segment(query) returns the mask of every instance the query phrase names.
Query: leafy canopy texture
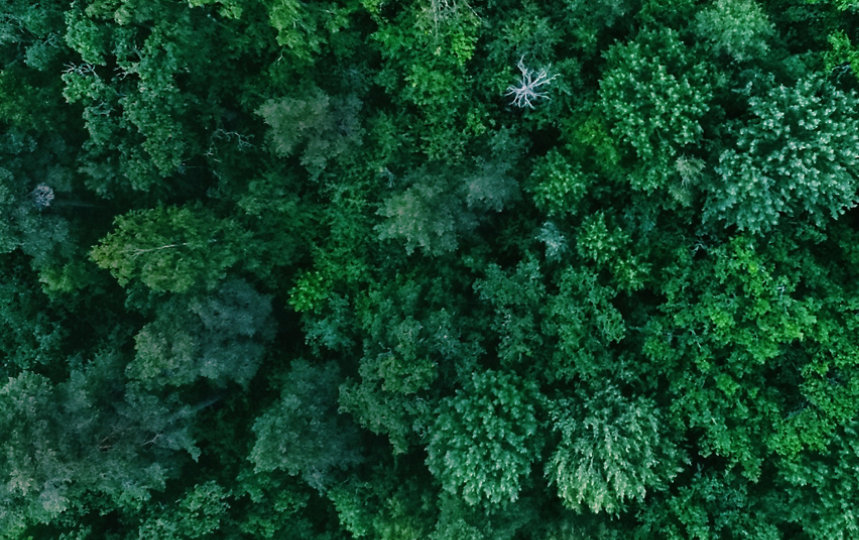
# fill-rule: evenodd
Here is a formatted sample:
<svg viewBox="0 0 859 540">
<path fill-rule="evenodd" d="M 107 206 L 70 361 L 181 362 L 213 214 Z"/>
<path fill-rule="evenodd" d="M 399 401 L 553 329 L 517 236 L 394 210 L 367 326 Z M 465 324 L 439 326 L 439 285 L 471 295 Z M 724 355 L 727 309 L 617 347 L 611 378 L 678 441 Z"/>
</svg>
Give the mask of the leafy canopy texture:
<svg viewBox="0 0 859 540">
<path fill-rule="evenodd" d="M 109 269 L 121 285 L 136 279 L 155 291 L 185 292 L 197 287 L 211 288 L 225 276 L 225 271 L 239 260 L 239 245 L 241 233 L 234 223 L 222 220 L 200 208 L 165 207 L 125 214 L 117 219 L 115 231 L 105 237 L 101 244 L 92 250 L 93 260 L 103 268 Z"/>
<path fill-rule="evenodd" d="M 664 487 L 671 478 L 682 470 L 679 452 L 664 436 L 664 430 L 654 404 L 643 397 L 632 403 L 615 388 L 610 387 L 598 392 L 587 400 L 583 411 L 573 400 L 565 400 L 554 404 L 553 418 L 555 429 L 559 431 L 561 438 L 559 444 L 546 465 L 546 475 L 551 483 L 557 486 L 558 493 L 565 506 L 578 510 L 585 505 L 592 511 L 616 514 L 624 507 L 627 500 L 644 499 L 650 489 Z"/>
<path fill-rule="evenodd" d="M 696 59 L 677 33 L 667 28 L 642 32 L 635 41 L 616 45 L 607 51 L 606 58 L 608 68 L 600 82 L 600 96 L 606 116 L 611 124 L 611 133 L 621 143 L 631 148 L 634 156 L 645 163 L 662 163 L 660 167 L 638 172 L 628 179 L 634 189 L 652 190 L 667 183 L 671 163 L 685 148 L 695 146 L 701 139 L 703 132 L 701 120 L 708 111 L 712 92 L 706 64 Z"/>
<path fill-rule="evenodd" d="M 176 297 L 174 302 L 162 304 L 155 320 L 145 325 L 135 337 L 135 359 L 125 368 L 129 377 L 150 388 L 191 384 L 199 378 L 205 378 L 220 385 L 233 382 L 246 386 L 255 373 L 266 352 L 265 348 L 272 336 L 271 299 L 256 292 L 247 282 L 237 280 L 224 283 L 214 295 L 187 299 Z"/>
<path fill-rule="evenodd" d="M 794 217 L 808 220 L 819 226 L 856 205 L 857 201 L 859 154 L 859 115 L 855 112 L 859 101 L 855 93 L 844 92 L 817 78 L 805 78 L 790 87 L 780 85 L 763 96 L 750 98 L 748 119 L 735 125 L 736 148 L 727 149 L 719 157 L 716 181 L 709 189 L 705 217 L 720 219 L 742 230 L 766 232 L 772 229 L 780 219 Z"/>
<path fill-rule="evenodd" d="M 339 376 L 335 363 L 316 368 L 305 361 L 298 360 L 294 362 L 279 400 L 254 423 L 253 430 L 256 435 L 256 441 L 249 457 L 259 471 L 283 470 L 292 475 L 300 475 L 310 486 L 320 489 L 329 482 L 332 468 L 345 468 L 360 462 L 360 455 L 356 446 L 357 431 L 347 418 L 339 416 L 336 411 L 336 386 Z"/>
<path fill-rule="evenodd" d="M 473 375 L 469 384 L 455 395 L 442 401 L 431 430 L 427 453 L 427 465 L 446 491 L 460 496 L 470 505 L 485 503 L 496 505 L 516 501 L 529 473 L 536 452 L 540 450 L 541 440 L 537 435 L 539 424 L 536 416 L 540 398 L 535 385 L 524 385 L 512 375 L 502 372 L 488 371 Z"/>
<path fill-rule="evenodd" d="M 727 55 L 736 62 L 744 62 L 766 57 L 770 49 L 768 41 L 774 35 L 774 27 L 760 4 L 752 0 L 717 0 L 696 15 L 697 32 L 707 40 L 717 53 Z"/>
<path fill-rule="evenodd" d="M 7 0 L 0 2 L 0 540 L 51 539 L 510 540 L 747 538 L 822 540 L 859 538 L 859 37 L 858 0 Z"/>
</svg>

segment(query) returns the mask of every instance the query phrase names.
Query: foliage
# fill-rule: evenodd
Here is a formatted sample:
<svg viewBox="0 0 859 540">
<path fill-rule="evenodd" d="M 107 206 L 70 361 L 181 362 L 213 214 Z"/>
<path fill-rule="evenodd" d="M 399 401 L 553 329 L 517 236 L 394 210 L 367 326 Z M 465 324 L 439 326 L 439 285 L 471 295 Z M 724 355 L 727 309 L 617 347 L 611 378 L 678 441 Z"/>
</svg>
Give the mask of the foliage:
<svg viewBox="0 0 859 540">
<path fill-rule="evenodd" d="M 150 498 L 152 490 L 163 490 L 167 479 L 175 475 L 183 455 L 199 456 L 199 451 L 191 441 L 188 421 L 193 412 L 172 399 L 160 400 L 139 393 L 125 384 L 115 356 L 101 355 L 86 366 L 72 371 L 66 380 L 56 385 L 43 376 L 27 371 L 8 381 L 0 392 L 3 428 L 11 443 L 2 463 L 7 479 L 2 488 L 3 531 L 16 534 L 35 524 L 47 524 L 62 515 L 81 516 L 100 508 L 139 511 Z M 80 507 L 80 500 L 92 499 L 92 508 Z"/>
<path fill-rule="evenodd" d="M 614 290 L 599 283 L 597 276 L 589 272 L 567 269 L 560 274 L 557 282 L 558 292 L 548 304 L 546 330 L 557 337 L 557 344 L 552 355 L 551 369 L 544 375 L 551 380 L 571 380 L 577 377 L 596 380 L 605 375 L 605 371 L 615 370 L 618 366 L 609 360 L 612 356 L 612 344 L 623 342 L 627 332 L 623 315 L 612 303 L 616 295 Z"/>
<path fill-rule="evenodd" d="M 779 86 L 769 91 L 765 97 L 753 97 L 749 99 L 750 114 L 748 119 L 733 128 L 737 138 L 736 149 L 728 149 L 720 154 L 716 181 L 708 190 L 705 218 L 723 220 L 741 230 L 765 232 L 773 228 L 784 216 L 804 218 L 819 226 L 827 219 L 834 219 L 856 204 L 857 133 L 859 126 L 854 110 L 857 104 L 856 94 L 844 92 L 817 78 L 805 78 L 791 87 Z"/>
<path fill-rule="evenodd" d="M 139 537 L 162 538 L 180 538 L 184 539 L 205 538 L 218 530 L 228 506 L 225 500 L 229 494 L 215 482 L 209 481 L 197 485 L 188 493 L 174 504 L 171 512 L 163 513 L 143 523 L 138 531 Z"/>
<path fill-rule="evenodd" d="M 240 260 L 242 231 L 235 223 L 218 217 L 197 207 L 160 207 L 141 211 L 133 211 L 118 217 L 115 222 L 115 230 L 106 236 L 92 252 L 92 258 L 100 267 L 109 269 L 122 286 L 136 279 L 155 291 L 186 292 L 194 288 L 212 289 L 226 274 L 226 270 Z"/>
<path fill-rule="evenodd" d="M 330 482 L 331 469 L 347 467 L 361 461 L 356 448 L 357 432 L 350 422 L 336 413 L 337 384 L 339 379 L 337 366 L 331 363 L 317 368 L 302 360 L 296 360 L 292 364 L 287 381 L 282 390 L 280 400 L 260 416 L 252 427 L 257 438 L 249 457 L 259 472 L 283 470 L 292 475 L 301 475 L 302 479 L 314 488 L 320 489 Z"/>
<path fill-rule="evenodd" d="M 380 239 L 395 238 L 404 238 L 406 252 L 410 254 L 418 247 L 432 255 L 454 251 L 458 245 L 458 231 L 474 227 L 474 217 L 463 210 L 451 194 L 444 192 L 445 179 L 428 177 L 424 182 L 420 180 L 401 193 L 395 194 L 385 200 L 379 213 L 387 219 L 379 228 Z"/>
<path fill-rule="evenodd" d="M 306 94 L 293 98 L 269 99 L 256 111 L 271 128 L 269 139 L 275 155 L 285 157 L 292 155 L 298 145 L 302 144 L 300 163 L 315 175 L 321 173 L 330 159 L 335 158 L 360 142 L 361 129 L 356 116 L 360 110 L 360 102 L 356 97 L 351 96 L 337 100 L 332 100 L 316 87 L 305 90 Z"/>
<path fill-rule="evenodd" d="M 491 319 L 491 329 L 500 338 L 496 353 L 499 361 L 506 367 L 523 366 L 533 363 L 541 349 L 542 339 L 540 332 L 540 308 L 543 303 L 546 293 L 541 284 L 541 274 L 538 262 L 534 258 L 520 263 L 509 277 L 500 267 L 494 264 L 488 265 L 486 278 L 475 282 L 474 287 L 480 298 L 491 305 L 494 315 Z"/>
<path fill-rule="evenodd" d="M 532 174 L 534 203 L 549 216 L 559 216 L 576 215 L 578 211 L 578 206 L 587 194 L 594 180 L 592 176 L 582 170 L 581 165 L 572 161 L 556 150 L 552 150 L 540 159 L 535 165 Z"/>
<path fill-rule="evenodd" d="M 431 288 L 424 288 L 419 281 L 405 279 L 385 286 L 375 287 L 356 302 L 355 314 L 359 320 L 352 322 L 363 336 L 357 376 L 341 386 L 339 402 L 343 410 L 350 413 L 367 429 L 374 433 L 387 436 L 395 454 L 405 453 L 432 418 L 432 411 L 434 383 L 440 378 L 439 366 L 448 366 L 454 358 L 463 364 L 473 363 L 480 349 L 467 335 L 467 329 L 455 327 L 455 312 L 449 311 L 452 306 L 418 312 L 422 297 L 441 297 L 444 285 L 440 282 Z"/>
<path fill-rule="evenodd" d="M 661 488 L 682 469 L 677 449 L 664 436 L 658 411 L 652 401 L 640 397 L 634 402 L 623 396 L 617 388 L 609 387 L 589 396 L 581 413 L 573 400 L 564 400 L 554 404 L 552 415 L 554 428 L 561 433 L 561 441 L 546 464 L 546 474 L 551 484 L 556 485 L 559 496 L 567 507 L 579 509 L 584 505 L 594 512 L 618 513 L 628 500 L 643 500 L 649 490 Z"/>
<path fill-rule="evenodd" d="M 766 57 L 769 51 L 768 41 L 774 35 L 774 26 L 767 18 L 759 3 L 754 0 L 717 0 L 713 5 L 702 11 L 696 17 L 697 33 L 705 38 L 718 53 L 728 55 L 737 63 Z"/>
<path fill-rule="evenodd" d="M 0 538 L 566 539 L 571 538 L 852 538 L 857 536 L 859 375 L 859 153 L 856 0 L 401 0 L 8 0 L 0 3 L 0 472 Z"/>
<path fill-rule="evenodd" d="M 651 190 L 666 185 L 670 177 L 670 164 L 681 152 L 693 149 L 700 143 L 703 133 L 702 120 L 709 109 L 712 92 L 707 65 L 696 58 L 677 33 L 669 28 L 657 30 L 644 30 L 633 41 L 613 46 L 605 53 L 607 66 L 600 83 L 600 97 L 606 116 L 611 124 L 611 133 L 617 140 L 629 146 L 637 159 L 653 165 L 631 175 L 629 182 L 634 189 Z"/>
<path fill-rule="evenodd" d="M 135 357 L 126 367 L 127 376 L 149 389 L 187 385 L 204 378 L 219 386 L 234 382 L 246 387 L 256 371 L 265 353 L 266 346 L 272 337 L 271 299 L 256 292 L 247 282 L 231 281 L 223 284 L 213 295 L 188 299 L 177 297 L 160 305 L 155 320 L 145 325 L 135 337 Z"/>
<path fill-rule="evenodd" d="M 57 361 L 56 355 L 62 356 L 63 342 L 67 332 L 64 322 L 67 313 L 58 306 L 48 306 L 36 283 L 18 268 L 13 267 L 4 269 L 5 279 L 0 285 L 0 318 L 3 322 L 0 332 L 0 354 L 3 375 L 14 376 L 21 369 L 30 369 L 37 365 L 48 366 Z"/>
<path fill-rule="evenodd" d="M 457 391 L 455 396 L 444 398 L 440 403 L 435 422 L 430 431 L 427 449 L 427 466 L 440 482 L 444 490 L 460 497 L 471 506 L 486 503 L 494 505 L 515 502 L 527 480 L 531 465 L 542 444 L 537 432 L 539 425 L 536 414 L 540 403 L 540 396 L 535 385 L 521 382 L 512 374 L 488 370 L 482 373 L 475 373 L 464 388 Z"/>
</svg>

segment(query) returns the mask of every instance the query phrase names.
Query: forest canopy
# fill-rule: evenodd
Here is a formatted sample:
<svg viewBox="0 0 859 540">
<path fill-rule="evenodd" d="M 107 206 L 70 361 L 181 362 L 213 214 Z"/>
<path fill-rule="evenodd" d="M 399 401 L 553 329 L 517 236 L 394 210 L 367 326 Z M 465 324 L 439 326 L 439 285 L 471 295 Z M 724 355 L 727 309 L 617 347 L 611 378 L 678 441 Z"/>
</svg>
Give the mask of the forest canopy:
<svg viewBox="0 0 859 540">
<path fill-rule="evenodd" d="M 859 538 L 859 47 L 859 1 L 844 0 L 6 0 L 0 11 L 0 539 L 192 539 L 196 538 L 514 540 L 666 538 Z"/>
</svg>

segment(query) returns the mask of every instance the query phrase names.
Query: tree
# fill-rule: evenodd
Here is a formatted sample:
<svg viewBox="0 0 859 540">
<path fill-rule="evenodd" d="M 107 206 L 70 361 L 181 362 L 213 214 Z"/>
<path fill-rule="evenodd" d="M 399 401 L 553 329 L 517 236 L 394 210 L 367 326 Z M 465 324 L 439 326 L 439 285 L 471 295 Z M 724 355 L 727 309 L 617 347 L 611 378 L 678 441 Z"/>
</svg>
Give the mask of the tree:
<svg viewBox="0 0 859 540">
<path fill-rule="evenodd" d="M 359 358 L 356 377 L 351 377 L 341 386 L 339 400 L 341 410 L 352 414 L 362 427 L 389 438 L 394 455 L 407 453 L 418 444 L 432 419 L 439 386 L 461 373 L 469 373 L 482 349 L 469 328 L 454 325 L 460 307 L 444 300 L 454 301 L 447 292 L 460 285 L 443 279 L 431 285 L 414 275 L 389 283 L 373 284 L 371 289 L 355 300 L 356 326 L 353 330 L 358 337 L 360 346 L 351 349 Z"/>
<path fill-rule="evenodd" d="M 565 269 L 557 280 L 558 293 L 549 300 L 547 307 L 547 320 L 543 331 L 552 336 L 557 336 L 557 343 L 550 364 L 544 376 L 551 381 L 560 380 L 589 380 L 594 382 L 610 375 L 629 377 L 625 370 L 618 372 L 620 365 L 613 345 L 624 341 L 627 335 L 627 326 L 622 313 L 612 304 L 618 293 L 612 288 L 601 284 L 597 276 L 585 270 Z"/>
<path fill-rule="evenodd" d="M 0 421 L 8 442 L 2 463 L 4 475 L 0 500 L 2 530 L 9 535 L 21 533 L 30 522 L 48 522 L 69 507 L 68 486 L 71 480 L 71 471 L 55 441 L 61 425 L 58 418 L 49 414 L 51 405 L 56 399 L 53 387 L 47 379 L 30 372 L 25 372 L 9 380 L 0 390 L 0 399 L 3 403 Z"/>
<path fill-rule="evenodd" d="M 716 180 L 708 187 L 704 215 L 705 219 L 722 221 L 741 230 L 756 233 L 769 232 L 785 217 L 805 219 L 820 227 L 829 219 L 835 219 L 857 203 L 857 177 L 855 171 L 859 157 L 859 118 L 853 113 L 857 105 L 857 95 L 837 89 L 819 77 L 811 76 L 798 81 L 792 86 L 778 86 L 769 90 L 766 95 L 749 98 L 749 118 L 734 125 L 732 130 L 736 137 L 736 148 L 723 151 L 719 157 Z"/>
<path fill-rule="evenodd" d="M 138 531 L 139 537 L 189 539 L 210 537 L 219 530 L 226 516 L 229 505 L 227 501 L 228 491 L 213 481 L 208 481 L 196 485 L 180 499 L 168 508 L 159 508 L 160 512 L 153 512 L 153 516 L 141 525 Z"/>
<path fill-rule="evenodd" d="M 349 26 L 351 15 L 358 10 L 358 1 L 341 2 L 308 3 L 301 0 L 276 0 L 268 3 L 270 25 L 277 31 L 276 37 L 278 45 L 285 47 L 296 61 L 309 61 L 321 52 L 324 47 L 332 41 L 331 36 Z"/>
<path fill-rule="evenodd" d="M 784 235 L 773 236 L 762 244 L 750 237 L 737 237 L 692 262 L 693 252 L 677 250 L 674 263 L 666 269 L 663 289 L 667 300 L 658 309 L 663 315 L 650 320 L 643 350 L 649 359 L 659 362 L 671 376 L 665 383 L 672 398 L 671 411 L 689 429 L 702 429 L 697 451 L 704 457 L 718 456 L 741 466 L 742 474 L 755 481 L 760 477 L 763 466 L 775 455 L 790 457 L 808 450 L 825 448 L 839 425 L 845 425 L 857 404 L 853 389 L 854 363 L 850 358 L 856 345 L 841 329 L 853 327 L 849 317 L 845 316 L 844 294 L 838 272 L 821 256 Z"/>
<path fill-rule="evenodd" d="M 63 356 L 64 341 L 68 334 L 65 311 L 56 307 L 48 305 L 38 286 L 20 265 L 7 260 L 3 270 L 4 280 L 0 284 L 0 318 L 3 322 L 0 332 L 0 361 L 3 367 L 0 371 L 5 376 L 16 376 L 21 369 L 31 369 L 38 365 L 50 366 Z"/>
<path fill-rule="evenodd" d="M 843 11 L 854 11 L 859 9 L 859 3 L 855 0 L 806 0 L 807 3 L 812 4 L 816 4 L 820 3 L 827 4 L 834 4 L 837 9 Z"/>
<path fill-rule="evenodd" d="M 466 1 L 449 2 L 409 2 L 393 16 L 386 17 L 376 9 L 375 18 L 378 27 L 370 36 L 376 52 L 381 56 L 381 64 L 374 78 L 399 109 L 417 109 L 406 121 L 421 128 L 416 134 L 421 142 L 416 150 L 431 160 L 447 160 L 452 157 L 463 158 L 471 131 L 466 128 L 465 118 L 451 113 L 466 109 L 470 85 L 466 65 L 475 53 L 480 29 L 480 16 Z"/>
<path fill-rule="evenodd" d="M 634 243 L 631 234 L 619 226 L 606 221 L 605 213 L 599 211 L 582 219 L 577 236 L 576 250 L 583 260 L 593 263 L 597 270 L 606 272 L 610 277 L 613 286 L 622 291 L 634 291 L 642 288 L 650 266 L 639 250 L 634 249 Z"/>
<path fill-rule="evenodd" d="M 418 247 L 430 255 L 436 255 L 454 251 L 458 245 L 458 233 L 475 227 L 475 219 L 473 215 L 461 207 L 459 202 L 448 186 L 447 190 L 445 176 L 434 176 L 426 170 L 414 175 L 417 181 L 404 191 L 387 197 L 378 213 L 387 219 L 377 227 L 380 239 L 399 238 L 404 239 L 406 252 L 410 254 Z"/>
<path fill-rule="evenodd" d="M 449 168 L 440 163 L 428 164 L 409 174 L 405 181 L 409 187 L 384 199 L 378 213 L 386 219 L 376 226 L 380 239 L 404 239 L 407 255 L 419 247 L 427 255 L 439 255 L 455 251 L 459 245 L 460 238 L 475 228 L 483 219 L 508 207 L 519 198 L 519 186 L 509 175 L 512 159 L 479 160 L 472 168 Z M 503 134 L 496 140 L 489 142 L 489 146 L 500 149 L 505 145 Z"/>
<path fill-rule="evenodd" d="M 596 513 L 618 514 L 630 500 L 643 500 L 649 490 L 664 488 L 682 469 L 683 453 L 665 436 L 666 428 L 662 423 L 659 411 L 651 400 L 641 397 L 633 401 L 623 396 L 616 387 L 609 387 L 581 397 L 578 401 L 564 399 L 552 405 L 552 428 L 560 434 L 560 442 L 545 466 L 545 473 L 566 507 L 579 510 L 585 507 Z"/>
<path fill-rule="evenodd" d="M 633 189 L 647 191 L 668 187 L 673 177 L 670 166 L 682 153 L 692 151 L 700 144 L 703 134 L 702 121 L 709 109 L 712 96 L 709 69 L 706 63 L 700 61 L 675 31 L 669 28 L 643 30 L 631 41 L 614 45 L 605 54 L 606 68 L 600 81 L 600 101 L 613 136 L 630 149 L 640 165 L 634 167 L 628 181 Z"/>
<path fill-rule="evenodd" d="M 236 523 L 236 527 L 241 533 L 256 538 L 282 538 L 293 540 L 315 537 L 327 538 L 319 529 L 333 530 L 339 526 L 330 504 L 319 504 L 323 501 L 314 499 L 314 491 L 300 480 L 283 471 L 274 471 L 266 473 L 252 471 L 252 466 L 249 461 L 245 460 L 246 465 L 235 480 L 236 488 L 231 490 L 234 496 L 231 502 L 232 516 Z M 338 538 L 337 534 L 330 534 L 328 538 Z"/>
<path fill-rule="evenodd" d="M 314 177 L 321 174 L 329 160 L 334 159 L 360 144 L 363 131 L 357 118 L 361 105 L 357 97 L 330 98 L 318 88 L 310 87 L 297 97 L 288 97 L 267 100 L 255 111 L 270 127 L 268 138 L 275 155 L 285 157 L 293 155 L 301 145 L 300 162 Z"/>
<path fill-rule="evenodd" d="M 803 456 L 799 462 L 793 463 L 783 471 L 783 481 L 779 487 L 790 493 L 791 511 L 782 518 L 802 525 L 804 532 L 814 538 L 847 538 L 859 532 L 859 519 L 848 502 L 853 499 L 859 489 L 855 477 L 849 471 L 856 466 L 859 450 L 855 442 L 856 424 L 852 420 L 839 431 L 825 454 L 810 453 Z M 816 479 L 809 483 L 808 478 Z"/>
<path fill-rule="evenodd" d="M 548 85 L 556 76 L 550 77 L 545 69 L 536 72 L 526 67 L 523 58 L 518 61 L 517 67 L 522 75 L 518 85 L 510 85 L 507 89 L 506 95 L 512 97 L 511 104 L 521 108 L 526 107 L 534 109 L 534 101 L 541 99 L 547 99 L 547 95 L 545 91 L 542 87 Z"/>
<path fill-rule="evenodd" d="M 515 502 L 528 479 L 531 467 L 544 442 L 538 433 L 540 425 L 536 414 L 542 398 L 535 383 L 505 372 L 487 370 L 473 375 L 455 395 L 441 400 L 435 415 L 435 421 L 429 430 L 427 448 L 427 465 L 444 490 L 472 506 L 499 505 Z"/>
<path fill-rule="evenodd" d="M 708 41 L 711 47 L 719 54 L 725 54 L 738 63 L 765 58 L 770 49 L 768 41 L 775 35 L 775 27 L 759 4 L 754 0 L 717 0 L 713 5 L 697 14 L 695 22 L 696 33 Z"/>
<path fill-rule="evenodd" d="M 629 24 L 630 15 L 636 11 L 636 3 L 629 0 L 613 0 L 597 3 L 588 2 L 584 0 L 565 0 L 563 3 L 570 21 L 577 21 L 581 24 L 572 25 L 569 30 L 574 38 L 578 48 L 591 55 L 597 55 L 607 35 L 623 35 L 622 27 Z"/>
<path fill-rule="evenodd" d="M 155 291 L 186 292 L 194 288 L 212 289 L 226 274 L 226 270 L 240 261 L 244 234 L 237 224 L 228 219 L 221 219 L 212 212 L 197 205 L 182 207 L 158 207 L 153 209 L 132 211 L 115 219 L 115 230 L 107 235 L 91 252 L 92 259 L 102 268 L 109 269 L 122 286 L 133 279 L 138 280 Z"/>
<path fill-rule="evenodd" d="M 149 390 L 188 385 L 204 378 L 219 388 L 231 382 L 246 387 L 256 372 L 266 352 L 265 348 L 273 336 L 274 326 L 271 316 L 271 298 L 258 293 L 245 281 L 233 280 L 225 283 L 208 295 L 189 298 L 176 297 L 161 304 L 153 321 L 145 325 L 135 337 L 135 356 L 126 369 L 127 376 Z"/>
<path fill-rule="evenodd" d="M 475 281 L 474 288 L 480 299 L 490 305 L 492 314 L 490 327 L 499 340 L 496 354 L 502 366 L 509 369 L 518 368 L 525 371 L 529 365 L 536 365 L 538 370 L 542 367 L 543 341 L 541 330 L 541 308 L 545 303 L 547 294 L 542 282 L 543 277 L 537 259 L 530 258 L 520 262 L 512 272 L 506 273 L 497 265 L 491 264 L 486 268 L 486 278 Z"/>
<path fill-rule="evenodd" d="M 22 534 L 29 526 L 61 524 L 60 515 L 76 516 L 78 520 L 92 513 L 115 511 L 137 512 L 144 506 L 154 491 L 163 490 L 167 479 L 176 476 L 180 464 L 188 457 L 200 457 L 188 428 L 196 409 L 178 403 L 174 395 L 165 399 L 136 392 L 133 385 L 126 387 L 118 355 L 102 353 L 85 365 L 71 370 L 68 378 L 56 385 L 43 376 L 27 371 L 8 381 L 0 390 L 0 424 L 7 436 L 0 468 L 4 473 L 0 502 L 3 533 Z"/>
<path fill-rule="evenodd" d="M 538 208 L 548 216 L 562 218 L 569 216 L 575 216 L 579 211 L 579 206 L 586 197 L 596 180 L 593 175 L 583 170 L 580 163 L 575 162 L 557 150 L 552 150 L 537 160 L 532 170 L 530 181 L 534 201 Z"/>
<path fill-rule="evenodd" d="M 40 0 L 6 0 L 0 10 L 0 376 L 0 538 L 320 538 L 543 540 L 578 538 L 844 538 L 857 536 L 859 377 L 859 225 L 857 187 L 856 0 L 490 0 Z"/>
<path fill-rule="evenodd" d="M 361 462 L 361 456 L 357 430 L 347 417 L 338 414 L 336 408 L 337 388 L 340 378 L 336 364 L 331 363 L 321 366 L 314 366 L 303 360 L 294 360 L 279 399 L 254 422 L 253 429 L 256 440 L 249 456 L 258 472 L 282 470 L 294 476 L 299 476 L 312 487 L 321 490 L 330 486 L 334 469 L 344 469 Z"/>
<path fill-rule="evenodd" d="M 636 537 L 645 538 L 657 535 L 674 540 L 693 537 L 706 538 L 717 538 L 732 534 L 736 531 L 743 531 L 757 538 L 782 539 L 785 534 L 800 533 L 789 524 L 792 520 L 791 509 L 786 503 L 783 492 L 761 489 L 734 471 L 717 470 L 697 470 L 688 481 L 674 493 L 658 494 L 652 504 L 646 507 Z"/>
</svg>

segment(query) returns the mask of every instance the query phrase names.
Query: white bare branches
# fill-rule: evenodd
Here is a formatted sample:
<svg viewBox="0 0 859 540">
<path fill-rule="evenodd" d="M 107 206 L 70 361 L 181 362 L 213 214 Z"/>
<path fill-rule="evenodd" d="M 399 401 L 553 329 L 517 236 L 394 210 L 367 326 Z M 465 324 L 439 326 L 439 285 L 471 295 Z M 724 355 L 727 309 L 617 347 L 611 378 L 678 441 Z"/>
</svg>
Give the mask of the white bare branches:
<svg viewBox="0 0 859 540">
<path fill-rule="evenodd" d="M 82 76 L 86 76 L 90 75 L 95 74 L 95 65 L 85 62 L 81 64 L 66 63 L 64 67 L 63 73 L 74 73 Z"/>
<path fill-rule="evenodd" d="M 533 101 L 539 99 L 549 99 L 545 92 L 539 90 L 539 88 L 550 83 L 558 75 L 549 76 L 546 70 L 542 69 L 535 73 L 524 65 L 524 56 L 518 62 L 517 66 L 521 73 L 521 77 L 518 86 L 514 85 L 510 85 L 507 89 L 505 96 L 513 96 L 512 105 L 522 108 L 526 107 L 534 109 Z"/>
</svg>

